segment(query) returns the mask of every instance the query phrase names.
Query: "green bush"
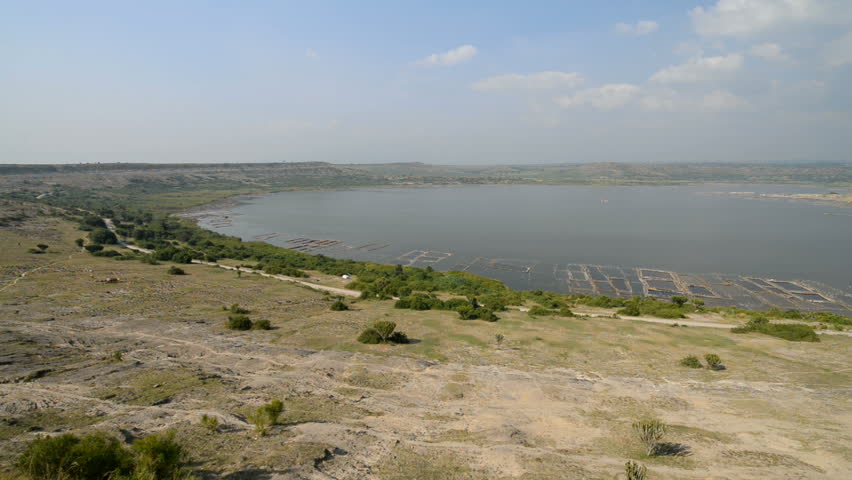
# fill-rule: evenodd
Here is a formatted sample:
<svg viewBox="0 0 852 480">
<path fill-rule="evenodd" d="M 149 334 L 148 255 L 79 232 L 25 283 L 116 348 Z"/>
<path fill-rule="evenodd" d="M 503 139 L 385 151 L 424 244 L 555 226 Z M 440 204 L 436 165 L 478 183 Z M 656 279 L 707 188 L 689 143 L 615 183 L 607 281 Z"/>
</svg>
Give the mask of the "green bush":
<svg viewBox="0 0 852 480">
<path fill-rule="evenodd" d="M 65 434 L 55 437 L 40 437 L 33 441 L 19 458 L 17 464 L 19 470 L 33 479 L 85 479 L 106 478 L 112 475 L 131 472 L 133 465 L 132 457 L 117 440 L 102 433 L 92 433 L 80 439 L 72 434 Z"/>
<path fill-rule="evenodd" d="M 702 368 L 702 365 L 700 361 L 697 356 L 693 355 L 689 355 L 680 361 L 680 365 L 691 368 Z"/>
<path fill-rule="evenodd" d="M 257 320 L 252 322 L 251 329 L 256 330 L 270 330 L 272 327 L 270 321 L 265 319 L 260 319 L 262 320 Z"/>
<path fill-rule="evenodd" d="M 184 465 L 188 459 L 188 455 L 180 444 L 175 441 L 175 434 L 173 430 L 162 434 L 153 434 L 135 441 L 132 445 L 132 449 L 136 456 L 135 478 L 167 479 L 180 477 Z"/>
<path fill-rule="evenodd" d="M 117 244 L 118 242 L 116 235 L 111 231 L 107 229 L 103 228 L 96 228 L 89 233 L 89 237 L 92 243 L 101 244 Z"/>
<path fill-rule="evenodd" d="M 721 365 L 721 358 L 716 354 L 705 354 L 704 357 L 709 369 L 715 369 Z"/>
<path fill-rule="evenodd" d="M 528 315 L 532 317 L 541 316 L 548 316 L 557 315 L 558 312 L 544 308 L 540 306 L 536 305 L 536 306 L 531 307 L 529 311 L 528 310 Z"/>
<path fill-rule="evenodd" d="M 84 247 L 88 252 L 92 253 L 101 251 L 104 249 L 103 245 L 97 244 L 89 244 Z"/>
<path fill-rule="evenodd" d="M 182 268 L 174 266 L 170 266 L 168 270 L 167 271 L 168 274 L 173 275 L 185 275 L 186 273 Z"/>
<path fill-rule="evenodd" d="M 72 434 L 65 434 L 54 437 L 40 437 L 31 442 L 16 463 L 19 470 L 33 480 L 80 480 L 117 478 L 148 479 L 159 479 L 178 478 L 186 461 L 186 455 L 183 449 L 174 439 L 174 432 L 164 434 L 147 436 L 134 442 L 130 450 L 126 449 L 118 440 L 103 433 L 93 433 L 80 438 Z"/>
<path fill-rule="evenodd" d="M 358 342 L 366 344 L 378 344 L 383 342 L 380 336 L 377 331 L 372 328 L 365 328 L 357 338 Z"/>
<path fill-rule="evenodd" d="M 676 295 L 671 298 L 671 302 L 675 304 L 679 307 L 683 306 L 687 303 L 688 299 L 684 296 Z"/>
<path fill-rule="evenodd" d="M 404 333 L 395 331 L 396 325 L 394 322 L 384 321 L 377 321 L 371 326 L 362 331 L 357 340 L 361 343 L 369 344 L 390 343 L 408 343 L 408 338 Z"/>
<path fill-rule="evenodd" d="M 330 309 L 330 310 L 335 311 L 344 311 L 349 310 L 349 308 L 346 303 L 343 302 L 339 297 L 336 301 L 331 304 Z"/>
<path fill-rule="evenodd" d="M 279 422 L 280 415 L 284 412 L 283 403 L 279 400 L 274 400 L 259 407 L 255 410 L 247 415 L 247 419 L 254 425 L 257 433 L 261 436 L 267 435 L 271 427 Z"/>
<path fill-rule="evenodd" d="M 687 305 L 686 306 L 673 303 L 665 302 L 650 298 L 633 297 L 625 302 L 624 307 L 616 312 L 620 315 L 633 316 L 648 315 L 662 318 L 673 319 L 684 318 L 687 310 L 695 307 Z"/>
<path fill-rule="evenodd" d="M 81 238 L 79 238 L 75 240 L 75 244 L 79 247 L 82 248 L 85 242 L 85 240 Z"/>
<path fill-rule="evenodd" d="M 237 314 L 248 314 L 252 312 L 248 309 L 243 308 L 238 305 L 240 304 L 235 303 L 228 307 L 223 307 L 223 310 L 229 311 L 230 313 Z"/>
<path fill-rule="evenodd" d="M 216 417 L 205 414 L 203 414 L 200 419 L 200 424 L 210 431 L 214 433 L 218 431 L 219 426 L 219 422 Z"/>
<path fill-rule="evenodd" d="M 241 314 L 231 314 L 228 318 L 227 324 L 226 325 L 228 329 L 237 330 L 250 330 L 252 327 L 252 322 L 248 316 Z"/>
<path fill-rule="evenodd" d="M 791 341 L 820 342 L 819 336 L 811 326 L 800 324 L 783 324 L 771 323 L 764 318 L 759 318 L 751 320 L 741 327 L 737 327 L 730 329 L 734 333 L 742 333 L 757 332 Z"/>
</svg>

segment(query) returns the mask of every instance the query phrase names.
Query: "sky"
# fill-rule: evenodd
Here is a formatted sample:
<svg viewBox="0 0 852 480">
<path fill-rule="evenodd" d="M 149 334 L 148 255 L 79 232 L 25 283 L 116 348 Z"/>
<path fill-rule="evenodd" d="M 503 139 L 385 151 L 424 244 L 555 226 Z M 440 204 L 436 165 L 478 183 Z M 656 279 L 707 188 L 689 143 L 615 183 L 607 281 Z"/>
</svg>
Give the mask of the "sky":
<svg viewBox="0 0 852 480">
<path fill-rule="evenodd" d="M 159 162 L 274 162 L 323 161 L 337 163 L 422 162 L 440 164 L 519 164 L 613 162 L 852 162 L 852 0 L 777 0 L 437 1 L 165 1 L 123 2 L 0 0 L 0 163 Z"/>
</svg>

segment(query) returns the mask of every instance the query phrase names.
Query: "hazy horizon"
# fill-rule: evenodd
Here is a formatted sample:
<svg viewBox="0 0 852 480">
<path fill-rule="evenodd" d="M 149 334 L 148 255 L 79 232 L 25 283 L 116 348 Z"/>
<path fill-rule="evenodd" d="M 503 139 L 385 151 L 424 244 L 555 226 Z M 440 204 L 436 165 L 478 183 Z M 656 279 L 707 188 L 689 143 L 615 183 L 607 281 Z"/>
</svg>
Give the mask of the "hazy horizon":
<svg viewBox="0 0 852 480">
<path fill-rule="evenodd" d="M 0 164 L 327 162 L 337 164 L 420 162 L 436 165 L 488 165 L 620 163 L 849 163 L 852 141 L 852 2 L 841 0 L 703 0 L 644 2 L 622 0 L 610 2 L 543 2 L 532 5 L 504 2 L 433 2 L 423 6 L 390 2 L 264 2 L 217 4 L 197 1 L 132 4 L 101 1 L 65 2 L 5 2 L 0 29 Z"/>
</svg>

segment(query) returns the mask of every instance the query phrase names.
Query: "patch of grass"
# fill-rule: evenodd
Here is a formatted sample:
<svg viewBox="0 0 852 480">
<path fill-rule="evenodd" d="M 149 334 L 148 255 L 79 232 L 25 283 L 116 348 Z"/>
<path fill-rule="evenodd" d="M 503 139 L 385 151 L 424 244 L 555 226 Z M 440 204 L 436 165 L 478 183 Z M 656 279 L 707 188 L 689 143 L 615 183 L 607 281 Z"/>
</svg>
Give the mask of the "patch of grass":
<svg viewBox="0 0 852 480">
<path fill-rule="evenodd" d="M 753 319 L 741 327 L 737 327 L 730 329 L 734 333 L 742 333 L 757 332 L 791 341 L 816 342 L 820 341 L 818 334 L 810 326 L 801 324 L 785 324 L 771 323 L 764 319 Z"/>
<path fill-rule="evenodd" d="M 471 462 L 448 450 L 431 449 L 424 451 L 419 451 L 412 448 L 399 446 L 377 467 L 377 472 L 380 478 L 387 480 L 445 480 L 449 479 L 460 480 L 476 479 L 483 478 L 482 472 L 477 472 L 471 468 Z"/>
<path fill-rule="evenodd" d="M 204 374 L 184 369 L 175 369 L 171 370 L 148 370 L 128 380 L 122 385 L 104 388 L 95 391 L 94 396 L 131 405 L 156 405 L 166 403 L 179 394 L 190 393 L 194 395 L 203 395 L 221 387 L 221 382 L 216 378 L 210 378 Z"/>
</svg>

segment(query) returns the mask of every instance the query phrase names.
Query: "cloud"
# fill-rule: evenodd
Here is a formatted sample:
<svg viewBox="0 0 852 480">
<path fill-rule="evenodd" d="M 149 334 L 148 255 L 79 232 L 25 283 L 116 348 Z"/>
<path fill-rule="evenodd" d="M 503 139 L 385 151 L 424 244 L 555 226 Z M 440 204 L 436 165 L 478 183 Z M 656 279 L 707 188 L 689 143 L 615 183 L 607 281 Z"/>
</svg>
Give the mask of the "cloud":
<svg viewBox="0 0 852 480">
<path fill-rule="evenodd" d="M 618 23 L 615 26 L 616 31 L 624 34 L 641 35 L 645 35 L 656 31 L 659 27 L 658 22 L 647 20 L 642 20 L 634 24 Z"/>
<path fill-rule="evenodd" d="M 600 87 L 586 89 L 569 96 L 563 96 L 556 99 L 556 103 L 564 108 L 575 108 L 584 106 L 588 106 L 603 110 L 611 110 L 625 105 L 629 103 L 640 94 L 640 87 L 630 84 L 608 84 Z"/>
<path fill-rule="evenodd" d="M 474 57 L 478 52 L 477 48 L 471 45 L 463 45 L 443 53 L 438 53 L 430 55 L 415 62 L 416 65 L 425 66 L 450 66 L 460 64 L 468 61 Z"/>
<path fill-rule="evenodd" d="M 772 43 L 764 43 L 766 44 L 755 45 L 750 48 L 748 53 L 753 56 L 771 60 L 785 60 L 789 58 L 782 50 L 778 44 Z"/>
<path fill-rule="evenodd" d="M 309 48 L 305 51 L 305 56 L 308 58 L 315 59 L 319 58 L 319 54 L 314 50 Z"/>
<path fill-rule="evenodd" d="M 829 66 L 836 67 L 852 64 L 852 33 L 849 33 L 829 43 L 825 48 L 823 54 L 826 62 Z"/>
<path fill-rule="evenodd" d="M 653 111 L 676 112 L 715 112 L 742 108 L 748 105 L 746 101 L 732 93 L 724 90 L 717 90 L 695 97 L 684 95 L 673 90 L 666 90 L 643 96 L 638 102 L 643 109 Z"/>
<path fill-rule="evenodd" d="M 716 4 L 707 8 L 697 7 L 689 12 L 695 29 L 699 34 L 707 36 L 744 36 L 761 33 L 779 28 L 800 24 L 840 24 L 852 21 L 852 3 L 847 0 L 718 0 Z"/>
<path fill-rule="evenodd" d="M 667 67 L 657 72 L 651 76 L 650 81 L 658 83 L 691 83 L 703 81 L 723 75 L 729 74 L 738 70 L 743 65 L 743 56 L 739 54 L 730 54 L 725 56 L 707 57 L 695 57 L 683 64 Z"/>
<path fill-rule="evenodd" d="M 539 90 L 563 88 L 573 88 L 579 86 L 583 81 L 582 75 L 578 73 L 570 73 L 551 71 L 526 74 L 508 74 L 491 77 L 483 79 L 471 85 L 472 90 L 483 91 L 528 90 Z"/>
</svg>

